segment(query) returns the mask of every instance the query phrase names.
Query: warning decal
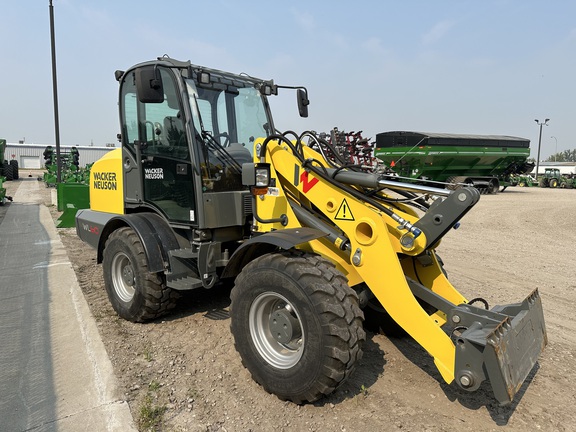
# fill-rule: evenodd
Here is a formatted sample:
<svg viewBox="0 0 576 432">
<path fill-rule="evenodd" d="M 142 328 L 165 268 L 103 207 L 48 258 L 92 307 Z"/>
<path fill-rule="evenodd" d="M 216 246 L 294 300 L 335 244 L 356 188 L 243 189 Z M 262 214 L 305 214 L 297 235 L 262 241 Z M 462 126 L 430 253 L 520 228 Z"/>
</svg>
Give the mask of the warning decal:
<svg viewBox="0 0 576 432">
<path fill-rule="evenodd" d="M 335 219 L 338 220 L 342 220 L 353 221 L 355 220 L 350 208 L 347 203 L 345 198 L 343 200 L 336 214 Z"/>
</svg>

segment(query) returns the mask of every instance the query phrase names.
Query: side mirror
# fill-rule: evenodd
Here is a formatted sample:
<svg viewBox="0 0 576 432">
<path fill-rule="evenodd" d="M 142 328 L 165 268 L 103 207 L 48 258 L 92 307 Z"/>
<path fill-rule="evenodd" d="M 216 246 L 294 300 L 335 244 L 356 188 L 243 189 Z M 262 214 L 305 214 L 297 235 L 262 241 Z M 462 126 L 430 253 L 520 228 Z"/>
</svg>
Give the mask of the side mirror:
<svg viewBox="0 0 576 432">
<path fill-rule="evenodd" d="M 308 117 L 308 110 L 309 100 L 307 96 L 307 92 L 306 91 L 302 89 L 298 89 L 297 92 L 297 98 L 299 114 L 300 116 L 305 118 Z"/>
<path fill-rule="evenodd" d="M 164 93 L 162 79 L 160 73 L 160 71 L 157 66 L 147 66 L 136 69 L 136 85 L 138 100 L 143 103 L 160 103 L 164 102 Z"/>
</svg>

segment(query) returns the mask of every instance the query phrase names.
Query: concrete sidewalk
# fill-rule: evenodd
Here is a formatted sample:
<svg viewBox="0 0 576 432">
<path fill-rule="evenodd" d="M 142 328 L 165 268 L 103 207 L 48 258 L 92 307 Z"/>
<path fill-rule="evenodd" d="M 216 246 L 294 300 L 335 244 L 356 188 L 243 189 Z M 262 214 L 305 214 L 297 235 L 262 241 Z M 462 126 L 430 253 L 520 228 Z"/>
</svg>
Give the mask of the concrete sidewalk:
<svg viewBox="0 0 576 432">
<path fill-rule="evenodd" d="M 44 184 L 33 179 L 23 179 L 0 225 L 0 431 L 136 431 L 127 403 L 121 398 L 108 356 L 48 209 L 43 203 Z"/>
</svg>

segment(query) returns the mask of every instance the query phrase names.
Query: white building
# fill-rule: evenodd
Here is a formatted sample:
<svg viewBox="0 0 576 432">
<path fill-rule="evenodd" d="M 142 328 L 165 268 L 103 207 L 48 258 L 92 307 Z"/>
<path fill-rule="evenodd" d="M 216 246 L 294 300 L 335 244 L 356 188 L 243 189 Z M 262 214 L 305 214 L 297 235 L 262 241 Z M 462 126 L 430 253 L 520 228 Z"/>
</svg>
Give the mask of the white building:
<svg viewBox="0 0 576 432">
<path fill-rule="evenodd" d="M 7 143 L 5 153 L 5 159 L 10 160 L 14 159 L 18 161 L 20 169 L 37 169 L 44 168 L 44 160 L 43 153 L 47 146 L 43 144 Z M 94 162 L 108 152 L 114 149 L 114 147 L 78 146 L 77 147 L 79 154 L 79 166 L 82 167 Z M 60 148 L 61 153 L 69 153 L 72 146 L 67 146 L 61 145 Z M 56 152 L 55 145 L 52 145 L 54 152 Z"/>
</svg>

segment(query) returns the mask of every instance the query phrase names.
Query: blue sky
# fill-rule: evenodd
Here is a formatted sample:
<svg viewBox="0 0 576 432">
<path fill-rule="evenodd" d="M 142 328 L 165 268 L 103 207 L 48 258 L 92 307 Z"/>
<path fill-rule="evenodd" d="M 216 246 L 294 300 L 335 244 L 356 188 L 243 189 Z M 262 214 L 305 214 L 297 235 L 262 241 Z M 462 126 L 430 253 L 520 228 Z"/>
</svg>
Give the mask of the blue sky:
<svg viewBox="0 0 576 432">
<path fill-rule="evenodd" d="M 510 135 L 531 139 L 532 155 L 536 155 L 539 127 L 533 120 L 550 118 L 549 126 L 543 128 L 541 157 L 576 146 L 576 4 L 573 0 L 539 1 L 526 0 L 344 1 L 250 1 L 212 0 L 208 1 L 160 0 L 121 1 L 54 0 L 61 143 L 68 145 L 102 145 L 115 140 L 118 127 L 117 86 L 113 71 L 166 54 L 196 64 L 275 80 L 277 84 L 307 86 L 311 102 L 309 119 L 299 119 L 294 95 L 287 92 L 272 100 L 275 122 L 279 129 L 328 131 L 335 126 L 342 130 L 361 130 L 374 139 L 376 133 L 393 130 Z M 54 138 L 49 18 L 49 0 L 0 0 L 0 47 L 2 55 L 0 74 L 0 136 L 13 143 L 25 138 L 27 143 L 53 144 Z"/>
</svg>

